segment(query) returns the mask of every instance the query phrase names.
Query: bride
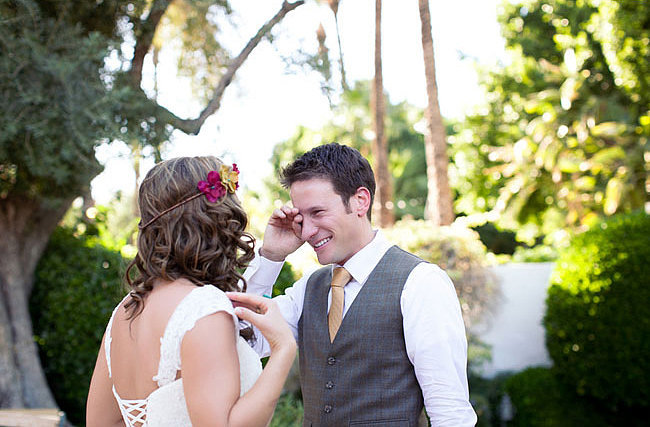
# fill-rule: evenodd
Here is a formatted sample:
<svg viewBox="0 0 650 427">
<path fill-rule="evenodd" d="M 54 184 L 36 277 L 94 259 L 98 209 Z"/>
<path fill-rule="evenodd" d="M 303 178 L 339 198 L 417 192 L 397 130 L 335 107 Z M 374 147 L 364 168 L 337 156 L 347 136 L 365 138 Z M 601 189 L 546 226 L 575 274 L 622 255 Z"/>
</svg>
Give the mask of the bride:
<svg viewBox="0 0 650 427">
<path fill-rule="evenodd" d="M 252 295 L 226 292 L 239 290 L 237 281 L 245 282 L 239 273 L 253 257 L 253 238 L 245 232 L 247 217 L 234 193 L 238 185 L 238 168 L 225 165 L 215 157 L 184 157 L 158 163 L 147 175 L 141 185 L 138 199 L 141 216 L 137 255 L 128 268 L 125 276 L 132 290 L 115 309 L 107 326 L 91 381 L 87 404 L 87 426 L 98 426 L 263 426 L 269 423 L 296 352 L 295 339 L 272 300 Z M 239 318 L 255 325 L 272 346 L 272 353 L 263 372 L 258 356 L 246 342 L 254 339 L 251 327 L 243 328 Z"/>
</svg>

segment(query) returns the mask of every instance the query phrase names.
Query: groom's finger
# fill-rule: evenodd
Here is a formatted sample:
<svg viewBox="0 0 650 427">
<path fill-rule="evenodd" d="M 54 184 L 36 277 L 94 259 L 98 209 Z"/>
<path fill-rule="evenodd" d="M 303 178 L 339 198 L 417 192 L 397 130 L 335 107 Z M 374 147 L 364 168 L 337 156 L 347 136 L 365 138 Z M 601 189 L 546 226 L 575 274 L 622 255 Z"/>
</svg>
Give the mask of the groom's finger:
<svg viewBox="0 0 650 427">
<path fill-rule="evenodd" d="M 289 218 L 294 216 L 298 213 L 298 209 L 297 208 L 284 204 L 281 208 L 282 212 L 284 213 L 286 217 L 290 217 Z"/>
<path fill-rule="evenodd" d="M 296 214 L 293 219 L 291 226 L 295 235 L 299 238 L 302 239 L 302 224 L 303 218 L 301 214 Z"/>
</svg>

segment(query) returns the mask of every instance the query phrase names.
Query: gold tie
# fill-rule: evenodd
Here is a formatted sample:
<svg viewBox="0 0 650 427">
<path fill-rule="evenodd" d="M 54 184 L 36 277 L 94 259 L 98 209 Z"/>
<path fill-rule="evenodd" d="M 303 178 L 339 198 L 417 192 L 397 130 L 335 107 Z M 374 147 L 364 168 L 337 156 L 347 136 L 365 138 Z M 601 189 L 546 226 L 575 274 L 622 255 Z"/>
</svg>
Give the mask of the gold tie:
<svg viewBox="0 0 650 427">
<path fill-rule="evenodd" d="M 342 322 L 344 301 L 344 287 L 351 280 L 351 275 L 342 267 L 336 267 L 333 273 L 331 285 L 331 295 L 332 295 L 330 308 L 328 316 L 329 335 L 332 343 Z"/>
</svg>

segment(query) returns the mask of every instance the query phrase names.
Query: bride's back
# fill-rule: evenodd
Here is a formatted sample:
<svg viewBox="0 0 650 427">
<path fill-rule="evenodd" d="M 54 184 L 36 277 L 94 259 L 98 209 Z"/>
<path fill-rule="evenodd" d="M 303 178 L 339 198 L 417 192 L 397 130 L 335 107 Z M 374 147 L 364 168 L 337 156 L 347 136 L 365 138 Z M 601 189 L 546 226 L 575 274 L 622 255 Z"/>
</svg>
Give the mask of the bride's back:
<svg viewBox="0 0 650 427">
<path fill-rule="evenodd" d="M 171 315 L 182 300 L 195 286 L 183 278 L 170 283 L 158 283 L 146 298 L 143 311 L 130 322 L 128 315 L 122 304 L 116 312 L 112 328 L 111 363 L 113 381 L 117 392 L 124 399 L 144 399 L 159 386 L 152 378 L 157 374 L 159 365 L 161 340 Z M 181 376 L 179 371 L 177 377 Z"/>
<path fill-rule="evenodd" d="M 129 296 L 118 306 L 109 322 L 92 377 L 88 400 L 87 419 L 93 422 L 103 420 L 108 425 L 122 417 L 126 424 L 140 427 L 146 421 L 156 425 L 166 418 L 165 425 L 191 425 L 189 411 L 195 407 L 195 417 L 206 416 L 211 419 L 217 414 L 223 416 L 222 408 L 216 406 L 212 414 L 214 399 L 202 406 L 203 390 L 223 389 L 226 396 L 222 401 L 233 404 L 240 389 L 236 333 L 239 334 L 231 302 L 223 292 L 239 290 L 240 270 L 254 257 L 252 236 L 246 233 L 247 217 L 235 194 L 238 178 L 237 165 L 227 166 L 214 156 L 201 157 L 171 159 L 158 164 L 148 172 L 139 189 L 138 202 L 141 218 L 137 240 L 138 252 L 127 268 L 125 278 L 131 289 Z"/>
</svg>

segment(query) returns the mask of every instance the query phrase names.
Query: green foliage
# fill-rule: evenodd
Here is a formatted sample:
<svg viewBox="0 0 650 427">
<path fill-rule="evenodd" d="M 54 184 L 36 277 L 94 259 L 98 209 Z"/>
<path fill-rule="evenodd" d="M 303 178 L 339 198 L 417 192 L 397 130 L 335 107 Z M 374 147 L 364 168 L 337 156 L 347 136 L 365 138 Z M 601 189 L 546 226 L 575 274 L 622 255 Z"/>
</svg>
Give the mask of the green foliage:
<svg viewBox="0 0 650 427">
<path fill-rule="evenodd" d="M 180 76 L 187 77 L 191 79 L 193 93 L 199 97 L 206 104 L 212 97 L 214 90 L 218 84 L 230 61 L 230 56 L 227 50 L 223 48 L 217 36 L 220 31 L 217 16 L 229 16 L 232 11 L 228 0 L 182 0 L 172 2 L 165 14 L 154 39 L 154 47 L 158 52 L 163 49 L 165 44 L 172 40 L 180 43 L 177 64 Z"/>
<path fill-rule="evenodd" d="M 650 407 L 650 296 L 649 278 L 650 274 L 650 247 L 647 240 L 650 235 L 650 216 L 640 212 L 627 215 L 616 216 L 587 232 L 574 237 L 569 247 L 561 252 L 553 273 L 546 303 L 547 311 L 544 321 L 547 346 L 561 380 L 579 394 L 599 399 L 603 404 L 614 409 L 626 407 Z"/>
<path fill-rule="evenodd" d="M 139 216 L 134 213 L 135 201 L 133 197 L 124 197 L 121 192 L 106 205 L 96 205 L 82 211 L 83 207 L 81 198 L 75 200 L 60 223 L 64 227 L 73 230 L 75 237 L 83 236 L 93 242 L 113 251 L 120 252 L 125 258 L 134 258 L 136 250 Z"/>
<path fill-rule="evenodd" d="M 596 35 L 603 47 L 603 54 L 612 65 L 611 69 L 612 73 L 617 80 L 616 84 L 624 89 L 635 106 L 641 113 L 645 112 L 647 117 L 647 110 L 650 105 L 650 27 L 648 23 L 650 19 L 650 4 L 646 2 L 633 0 L 601 0 L 598 4 L 599 14 L 592 16 L 592 23 L 597 26 Z"/>
<path fill-rule="evenodd" d="M 608 414 L 600 409 L 596 404 L 583 397 L 579 397 L 563 384 L 557 380 L 550 369 L 539 367 L 527 369 L 512 376 L 506 380 L 505 387 L 514 409 L 514 417 L 507 425 L 514 427 L 568 427 L 581 426 L 604 427 L 615 425 L 636 425 L 629 423 L 612 423 L 614 418 L 607 419 Z"/>
<path fill-rule="evenodd" d="M 332 142 L 348 145 L 357 149 L 373 164 L 371 149 L 373 134 L 372 116 L 369 109 L 370 101 L 370 90 L 368 82 L 357 82 L 354 89 L 344 92 L 342 101 L 335 109 L 335 118 L 318 131 L 300 127 L 292 138 L 275 146 L 271 161 L 274 169 L 273 176 L 267 180 L 267 186 L 272 195 L 272 199 L 288 200 L 288 193 L 278 184 L 277 177 L 280 170 L 301 154 L 321 144 Z M 389 153 L 389 169 L 393 177 L 395 213 L 397 218 L 407 217 L 422 218 L 427 194 L 427 182 L 423 135 L 415 131 L 414 127 L 422 118 L 422 111 L 406 103 L 393 104 L 386 101 L 386 121 L 385 128 Z"/>
<path fill-rule="evenodd" d="M 295 273 L 290 263 L 285 262 L 282 268 L 278 278 L 274 286 L 272 295 L 273 297 L 281 295 L 285 293 L 286 288 L 291 287 L 296 280 Z"/>
<path fill-rule="evenodd" d="M 516 240 L 516 233 L 508 230 L 501 230 L 492 223 L 489 222 L 479 226 L 472 227 L 479 235 L 481 240 L 488 250 L 495 254 L 507 254 L 512 255 L 519 244 Z"/>
<path fill-rule="evenodd" d="M 34 2 L 27 0 L 12 2 L 2 0 L 0 4 L 0 76 L 0 93 L 3 100 L 0 107 L 0 164 L 3 170 L 13 170 L 12 180 L 3 179 L 0 189 L 4 198 L 13 196 L 54 200 L 65 199 L 80 192 L 101 169 L 95 157 L 94 147 L 114 134 L 113 118 L 110 110 L 112 101 L 99 75 L 107 52 L 107 40 L 97 32 L 86 34 L 78 26 L 66 26 L 60 22 L 42 15 Z"/>
<path fill-rule="evenodd" d="M 29 3 L 37 4 L 43 16 L 56 19 L 70 27 L 81 26 L 84 34 L 91 32 L 97 32 L 108 38 L 117 36 L 116 22 L 121 17 L 129 15 L 139 17 L 143 15 L 150 0 L 103 0 L 99 2 L 79 2 L 67 0 L 37 0 Z"/>
<path fill-rule="evenodd" d="M 510 63 L 482 72 L 487 103 L 455 128 L 456 134 L 449 138 L 454 164 L 449 167 L 452 184 L 459 192 L 454 206 L 459 213 L 471 214 L 492 211 L 502 227 L 518 230 L 518 239 L 530 243 L 536 237 L 566 227 L 587 228 L 601 217 L 641 208 L 649 197 L 645 187 L 648 158 L 643 156 L 650 148 L 650 124 L 647 82 L 649 28 L 647 23 L 650 18 L 647 2 L 625 1 L 526 0 L 515 3 L 504 2 L 500 16 L 503 32 L 511 57 Z"/>
<path fill-rule="evenodd" d="M 487 426 L 499 427 L 503 426 L 505 421 L 501 419 L 502 405 L 503 399 L 505 395 L 505 382 L 510 377 L 511 373 L 504 373 L 489 379 L 474 375 L 470 372 L 469 379 L 468 377 L 470 392 L 470 400 L 478 418 L 477 427 L 489 427 Z"/>
<path fill-rule="evenodd" d="M 290 394 L 285 394 L 280 397 L 271 422 L 269 427 L 299 427 L 302 425 L 303 413 L 303 405 L 301 400 Z"/>
<path fill-rule="evenodd" d="M 551 262 L 556 260 L 558 255 L 556 247 L 544 244 L 540 244 L 531 248 L 520 246 L 517 247 L 511 259 L 514 262 Z"/>
<path fill-rule="evenodd" d="M 54 232 L 44 255 L 38 265 L 30 305 L 35 339 L 39 347 L 41 359 L 48 382 L 58 404 L 72 423 L 81 423 L 85 418 L 85 405 L 91 376 L 104 330 L 113 309 L 126 293 L 121 285 L 124 262 L 120 254 L 96 244 L 91 243 L 84 237 L 74 237 L 71 230 L 60 228 Z"/>
</svg>

